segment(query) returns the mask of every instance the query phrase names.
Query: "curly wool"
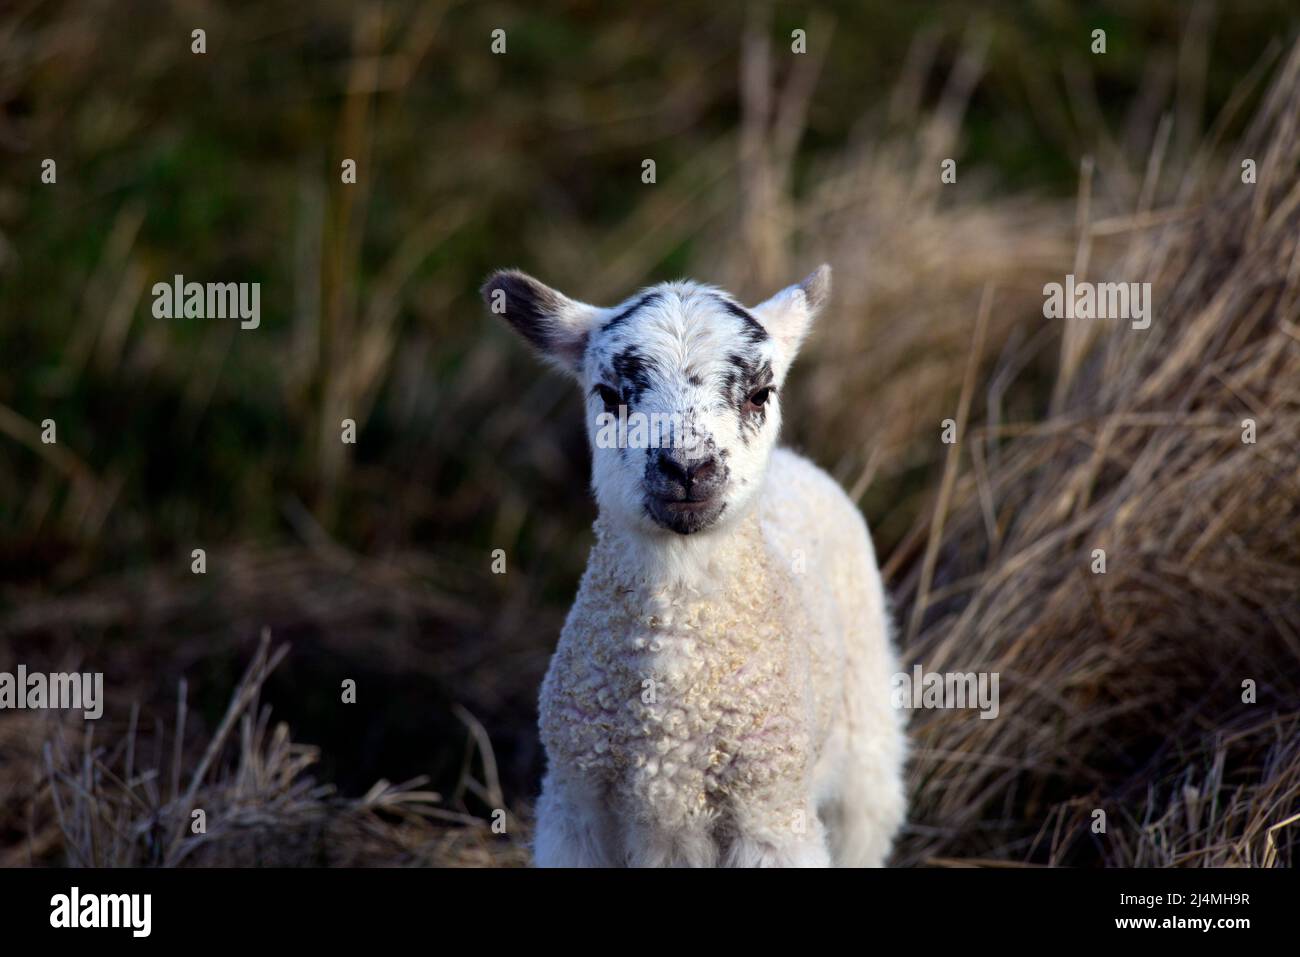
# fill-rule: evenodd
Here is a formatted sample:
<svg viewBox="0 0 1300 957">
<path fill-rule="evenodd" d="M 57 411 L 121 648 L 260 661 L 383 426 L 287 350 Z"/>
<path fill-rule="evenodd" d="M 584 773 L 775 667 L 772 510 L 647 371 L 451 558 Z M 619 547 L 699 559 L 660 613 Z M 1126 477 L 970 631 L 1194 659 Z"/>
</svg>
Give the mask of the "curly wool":
<svg viewBox="0 0 1300 957">
<path fill-rule="evenodd" d="M 901 718 L 889 704 L 889 677 L 895 670 L 883 590 L 869 537 L 859 512 L 829 476 L 792 452 L 777 449 L 756 506 L 713 536 L 676 537 L 649 544 L 598 519 L 596 544 L 541 691 L 540 725 L 550 764 L 539 811 L 549 822 L 538 838 L 537 857 L 541 864 L 777 864 L 882 864 L 903 814 L 901 775 L 904 746 Z"/>
</svg>

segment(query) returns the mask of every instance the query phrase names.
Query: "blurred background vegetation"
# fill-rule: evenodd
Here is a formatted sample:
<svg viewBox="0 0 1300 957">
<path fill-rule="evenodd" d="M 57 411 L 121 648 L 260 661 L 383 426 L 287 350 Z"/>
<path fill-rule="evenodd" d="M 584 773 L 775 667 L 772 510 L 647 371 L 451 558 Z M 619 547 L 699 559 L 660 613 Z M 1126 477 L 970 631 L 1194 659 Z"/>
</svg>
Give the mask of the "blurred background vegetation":
<svg viewBox="0 0 1300 957">
<path fill-rule="evenodd" d="M 644 284 L 685 275 L 726 285 L 753 302 L 828 259 L 837 270 L 837 300 L 792 379 L 786 439 L 832 470 L 862 505 L 893 577 L 914 565 L 917 517 L 932 504 L 944 457 L 936 432 L 960 389 L 981 289 L 991 279 L 1001 291 L 982 363 L 1016 371 L 998 395 L 1003 417 L 1030 416 L 1050 399 L 1052 343 L 1020 320 L 1040 308 L 1042 281 L 1069 271 L 1081 162 L 1094 162 L 1093 219 L 1133 210 L 1163 115 L 1171 117 L 1167 162 L 1192 166 L 1207 135 L 1231 140 L 1244 125 L 1300 13 L 1293 2 L 771 3 L 270 3 L 18 2 L 0 15 L 0 664 L 76 665 L 107 671 L 110 715 L 122 720 L 131 699 L 167 715 L 180 677 L 189 678 L 192 736 L 213 728 L 264 624 L 293 648 L 264 693 L 298 738 L 322 746 L 320 776 L 355 796 L 377 779 L 427 775 L 449 803 L 482 815 L 489 807 L 463 783 L 478 746 L 453 707 L 460 703 L 486 727 L 507 802 L 527 808 L 542 764 L 535 733 L 535 691 L 584 561 L 593 509 L 585 493 L 587 453 L 575 394 L 482 312 L 475 290 L 491 268 L 518 265 L 577 298 L 611 305 Z M 234 321 L 153 318 L 149 287 L 180 273 L 188 280 L 261 282 L 261 328 L 242 332 Z M 13 789 L 0 830 L 15 842 L 24 826 Z M 938 161 L 958 160 L 958 183 L 939 189 Z M 344 678 L 359 681 L 357 705 L 338 705 Z M 191 549 L 207 549 L 207 575 L 190 574 Z M 491 575 L 492 549 L 506 549 L 509 574 Z M 56 420 L 58 446 L 39 442 L 41 420 Z M 358 422 L 357 445 L 340 443 L 341 419 Z M 791 30 L 807 30 L 807 55 L 790 53 Z M 57 185 L 40 183 L 43 158 L 57 160 Z M 357 184 L 339 182 L 344 158 L 357 160 Z M 507 31 L 507 55 L 490 53 L 495 28 Z M 1088 52 L 1095 28 L 1106 30 L 1107 53 Z M 193 29 L 206 30 L 207 53 L 190 52 Z M 656 160 L 657 183 L 641 183 L 643 159 Z"/>
</svg>

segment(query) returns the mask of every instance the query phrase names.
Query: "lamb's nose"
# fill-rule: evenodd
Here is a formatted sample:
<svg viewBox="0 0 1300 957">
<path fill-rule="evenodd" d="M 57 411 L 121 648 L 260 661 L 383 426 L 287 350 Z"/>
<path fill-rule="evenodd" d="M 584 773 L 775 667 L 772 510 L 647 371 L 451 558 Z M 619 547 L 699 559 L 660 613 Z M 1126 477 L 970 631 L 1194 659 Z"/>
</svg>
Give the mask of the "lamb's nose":
<svg viewBox="0 0 1300 957">
<path fill-rule="evenodd" d="M 711 456 L 689 464 L 687 470 L 688 482 L 693 485 L 702 486 L 710 486 L 717 471 L 717 459 Z"/>
<path fill-rule="evenodd" d="M 673 451 L 660 451 L 656 460 L 656 469 L 670 487 L 680 487 L 685 498 L 703 498 L 711 494 L 717 482 L 718 464 L 716 456 L 708 456 L 692 460 L 688 460 Z"/>
</svg>

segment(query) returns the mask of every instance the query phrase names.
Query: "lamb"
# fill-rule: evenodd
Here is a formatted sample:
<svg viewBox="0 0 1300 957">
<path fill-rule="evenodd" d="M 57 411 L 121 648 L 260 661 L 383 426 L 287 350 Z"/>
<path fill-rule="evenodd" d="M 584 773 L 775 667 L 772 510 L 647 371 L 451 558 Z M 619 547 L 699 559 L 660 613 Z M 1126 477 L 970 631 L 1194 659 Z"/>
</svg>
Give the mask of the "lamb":
<svg viewBox="0 0 1300 957">
<path fill-rule="evenodd" d="M 781 390 L 799 345 L 830 292 L 830 267 L 824 266 L 750 310 L 718 288 L 687 281 L 658 284 L 609 309 L 577 302 L 518 270 L 498 271 L 482 287 L 485 301 L 546 358 L 579 379 L 586 401 L 597 515 L 594 548 L 541 689 L 539 724 L 549 763 L 538 802 L 534 854 L 537 866 L 883 866 L 905 814 L 902 773 L 906 752 L 904 721 L 891 702 L 890 678 L 897 670 L 884 589 L 868 530 L 858 510 L 830 476 L 799 455 L 775 445 L 781 422 Z"/>
</svg>

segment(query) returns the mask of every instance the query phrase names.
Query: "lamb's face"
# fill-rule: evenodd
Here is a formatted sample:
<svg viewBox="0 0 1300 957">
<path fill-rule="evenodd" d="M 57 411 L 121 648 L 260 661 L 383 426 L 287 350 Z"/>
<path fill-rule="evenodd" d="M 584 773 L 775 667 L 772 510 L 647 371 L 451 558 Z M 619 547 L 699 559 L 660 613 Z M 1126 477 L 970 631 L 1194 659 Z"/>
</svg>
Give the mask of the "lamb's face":
<svg viewBox="0 0 1300 957">
<path fill-rule="evenodd" d="M 774 339 L 752 314 L 721 293 L 689 283 L 660 285 L 637 296 L 589 334 L 581 371 L 593 459 L 593 487 L 602 512 L 635 525 L 652 526 L 684 535 L 700 531 L 741 510 L 760 482 L 781 422 Z"/>
<path fill-rule="evenodd" d="M 792 286 L 750 311 L 718 289 L 687 282 L 667 283 L 647 289 L 616 307 L 603 309 L 572 301 L 521 273 L 497 272 L 482 289 L 487 302 L 543 353 L 573 373 L 582 384 L 593 459 L 593 487 L 603 515 L 648 533 L 686 535 L 725 525 L 728 519 L 741 514 L 760 486 L 781 423 L 780 390 L 799 343 L 829 290 L 829 268 L 824 266 L 799 285 Z"/>
</svg>

